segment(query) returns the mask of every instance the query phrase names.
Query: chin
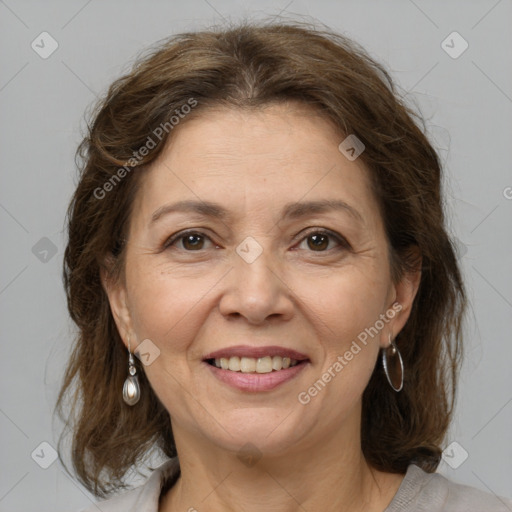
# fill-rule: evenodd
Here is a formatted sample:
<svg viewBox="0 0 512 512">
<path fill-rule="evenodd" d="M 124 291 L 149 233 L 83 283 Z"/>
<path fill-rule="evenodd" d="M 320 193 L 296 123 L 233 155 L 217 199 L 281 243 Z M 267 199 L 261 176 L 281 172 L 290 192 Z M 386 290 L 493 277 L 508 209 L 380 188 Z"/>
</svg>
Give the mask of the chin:
<svg viewBox="0 0 512 512">
<path fill-rule="evenodd" d="M 222 413 L 222 427 L 214 432 L 204 434 L 211 439 L 213 443 L 225 449 L 236 453 L 253 450 L 259 455 L 282 455 L 292 450 L 300 440 L 307 429 L 304 417 L 284 409 L 279 410 L 267 407 L 235 409 L 228 413 Z"/>
</svg>

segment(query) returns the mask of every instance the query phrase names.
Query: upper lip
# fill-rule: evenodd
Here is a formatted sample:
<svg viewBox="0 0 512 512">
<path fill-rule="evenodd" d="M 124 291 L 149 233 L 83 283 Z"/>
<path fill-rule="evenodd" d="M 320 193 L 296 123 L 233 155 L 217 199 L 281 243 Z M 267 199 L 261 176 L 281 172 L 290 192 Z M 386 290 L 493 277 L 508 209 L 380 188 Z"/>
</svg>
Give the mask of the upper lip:
<svg viewBox="0 0 512 512">
<path fill-rule="evenodd" d="M 270 346 L 263 346 L 235 345 L 237 346 L 228 347 L 209 353 L 203 358 L 206 360 L 210 359 L 227 358 L 238 356 L 239 357 L 244 357 L 259 358 L 267 356 L 276 356 L 287 357 L 299 361 L 309 359 L 306 355 L 295 350 L 288 348 L 274 345 Z"/>
</svg>

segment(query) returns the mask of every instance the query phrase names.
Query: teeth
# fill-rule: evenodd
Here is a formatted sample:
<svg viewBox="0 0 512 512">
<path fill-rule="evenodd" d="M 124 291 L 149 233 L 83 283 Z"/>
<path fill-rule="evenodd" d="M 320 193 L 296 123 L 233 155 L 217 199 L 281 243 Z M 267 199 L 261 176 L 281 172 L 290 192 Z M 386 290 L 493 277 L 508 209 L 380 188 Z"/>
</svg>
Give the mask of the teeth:
<svg viewBox="0 0 512 512">
<path fill-rule="evenodd" d="M 268 373 L 272 372 L 273 368 L 272 367 L 272 357 L 268 356 L 264 357 L 257 360 L 255 370 L 258 373 Z"/>
<path fill-rule="evenodd" d="M 241 367 L 240 358 L 236 356 L 234 357 L 229 358 L 228 363 L 228 369 L 232 371 L 240 371 L 241 369 Z"/>
<path fill-rule="evenodd" d="M 248 373 L 255 372 L 257 367 L 257 362 L 254 358 L 242 357 L 240 360 L 240 371 L 243 373 Z"/>
<path fill-rule="evenodd" d="M 274 356 L 267 356 L 259 358 L 241 357 L 236 356 L 229 358 L 218 358 L 214 360 L 215 367 L 225 370 L 246 373 L 269 373 L 273 371 L 277 371 L 298 365 L 298 361 L 288 357 Z"/>
</svg>

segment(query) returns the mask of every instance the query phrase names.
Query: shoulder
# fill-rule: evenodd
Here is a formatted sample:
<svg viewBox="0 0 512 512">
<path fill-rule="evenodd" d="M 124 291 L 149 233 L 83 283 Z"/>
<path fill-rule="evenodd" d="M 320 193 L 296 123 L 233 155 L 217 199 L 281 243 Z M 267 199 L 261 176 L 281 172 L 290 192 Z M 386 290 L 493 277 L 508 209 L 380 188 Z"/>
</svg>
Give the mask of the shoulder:
<svg viewBox="0 0 512 512">
<path fill-rule="evenodd" d="M 512 512 L 512 500 L 482 491 L 476 488 L 451 481 L 439 473 L 428 473 L 416 465 L 411 464 L 408 468 L 406 475 L 397 493 L 385 512 L 407 512 L 411 511 L 420 512 Z"/>
<path fill-rule="evenodd" d="M 179 475 L 179 464 L 177 458 L 169 460 L 153 471 L 148 479 L 143 485 L 125 492 L 119 495 L 92 505 L 85 509 L 83 509 L 79 512 L 98 512 L 98 508 L 103 512 L 158 512 L 158 504 L 161 490 L 164 484 L 170 480 L 175 481 Z"/>
</svg>

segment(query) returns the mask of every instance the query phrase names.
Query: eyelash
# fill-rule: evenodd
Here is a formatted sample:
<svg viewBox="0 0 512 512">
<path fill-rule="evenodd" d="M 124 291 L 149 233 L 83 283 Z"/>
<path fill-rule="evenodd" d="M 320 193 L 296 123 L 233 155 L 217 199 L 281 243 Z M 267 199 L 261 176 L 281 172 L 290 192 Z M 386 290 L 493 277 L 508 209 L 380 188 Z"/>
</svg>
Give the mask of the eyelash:
<svg viewBox="0 0 512 512">
<path fill-rule="evenodd" d="M 299 244 L 306 240 L 310 235 L 323 235 L 335 240 L 339 245 L 338 249 L 342 248 L 347 250 L 351 250 L 351 247 L 347 240 L 342 236 L 332 231 L 325 229 L 313 229 L 303 236 L 299 242 Z M 168 249 L 180 240 L 183 240 L 186 236 L 193 235 L 198 235 L 210 240 L 213 243 L 210 237 L 201 231 L 191 229 L 189 230 L 182 231 L 170 236 L 164 243 L 163 250 Z M 189 253 L 202 252 L 203 248 L 196 251 L 193 250 L 179 249 Z M 327 253 L 337 248 L 321 251 L 315 251 L 311 250 L 310 252 Z"/>
</svg>

